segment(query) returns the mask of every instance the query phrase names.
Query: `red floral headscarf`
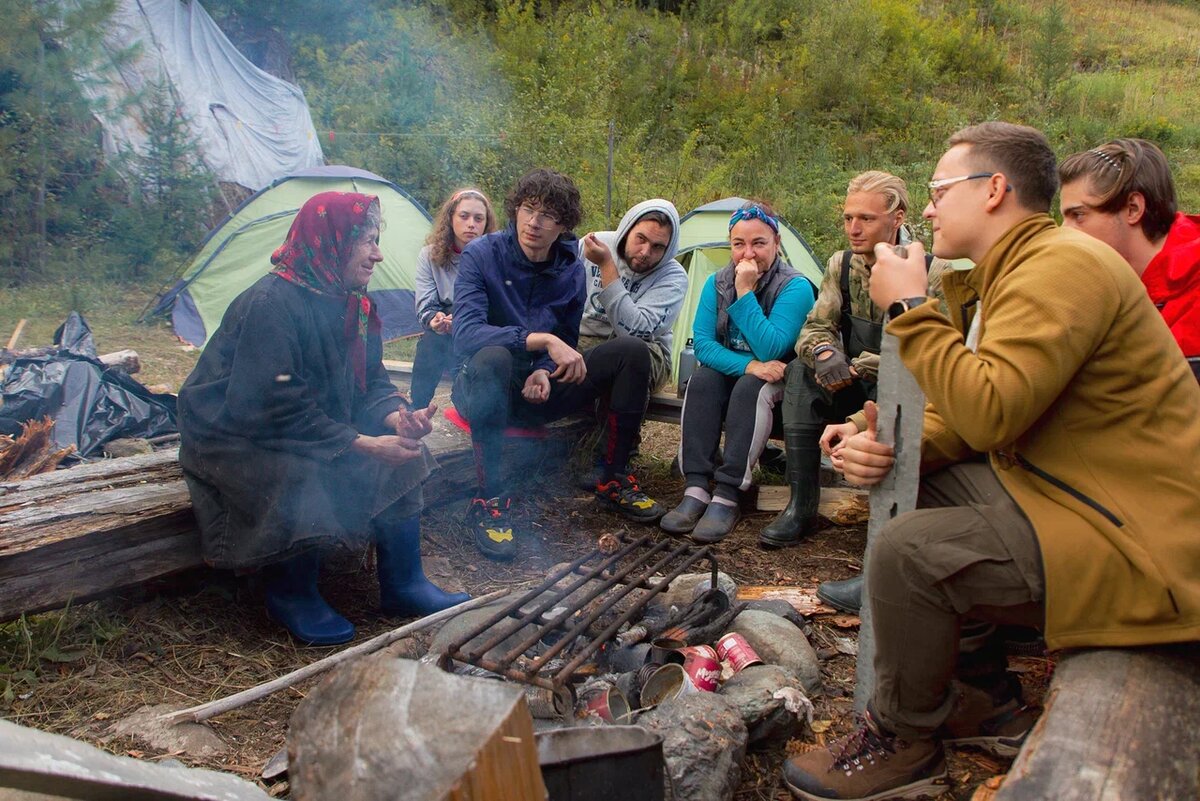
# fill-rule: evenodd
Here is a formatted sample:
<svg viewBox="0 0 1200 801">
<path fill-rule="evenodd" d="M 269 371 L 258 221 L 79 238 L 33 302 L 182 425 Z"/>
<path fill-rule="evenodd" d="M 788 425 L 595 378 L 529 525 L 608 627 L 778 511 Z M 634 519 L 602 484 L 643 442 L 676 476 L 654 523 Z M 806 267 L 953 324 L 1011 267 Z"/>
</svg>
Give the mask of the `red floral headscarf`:
<svg viewBox="0 0 1200 801">
<path fill-rule="evenodd" d="M 347 302 L 345 334 L 349 343 L 350 357 L 359 389 L 366 390 L 366 343 L 369 335 L 380 333 L 380 321 L 364 289 L 350 289 L 344 286 L 342 275 L 345 263 L 369 222 L 368 209 L 379 202 L 377 196 L 354 193 L 330 191 L 317 194 L 304 203 L 293 222 L 285 241 L 271 256 L 271 263 L 277 266 L 273 272 L 285 280 L 318 294 L 334 297 L 345 297 Z"/>
</svg>

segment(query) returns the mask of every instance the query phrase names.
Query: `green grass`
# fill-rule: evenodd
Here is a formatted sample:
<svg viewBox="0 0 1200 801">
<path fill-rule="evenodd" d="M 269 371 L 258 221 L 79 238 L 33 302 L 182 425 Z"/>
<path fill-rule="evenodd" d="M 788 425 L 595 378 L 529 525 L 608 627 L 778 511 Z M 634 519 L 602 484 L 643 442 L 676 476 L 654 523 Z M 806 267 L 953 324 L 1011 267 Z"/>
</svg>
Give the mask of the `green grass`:
<svg viewBox="0 0 1200 801">
<path fill-rule="evenodd" d="M 0 625 L 0 710 L 9 705 L 19 695 L 35 686 L 40 679 L 55 667 L 93 659 L 106 644 L 120 636 L 124 630 L 123 624 L 116 619 L 97 611 L 93 604 L 79 609 L 69 609 L 25 617 Z"/>
</svg>

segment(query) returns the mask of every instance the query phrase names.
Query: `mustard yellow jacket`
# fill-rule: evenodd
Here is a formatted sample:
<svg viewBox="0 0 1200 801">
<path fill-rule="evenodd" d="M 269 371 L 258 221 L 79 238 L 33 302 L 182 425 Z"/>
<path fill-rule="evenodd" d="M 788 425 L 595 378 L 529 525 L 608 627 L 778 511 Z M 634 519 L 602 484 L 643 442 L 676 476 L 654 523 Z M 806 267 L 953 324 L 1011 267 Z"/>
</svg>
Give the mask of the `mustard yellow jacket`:
<svg viewBox="0 0 1200 801">
<path fill-rule="evenodd" d="M 1046 578 L 1046 637 L 1049 647 L 1120 646 L 1200 640 L 1200 388 L 1137 275 L 1113 250 L 1084 234 L 1059 228 L 1048 215 L 1036 214 L 1013 226 L 972 271 L 948 273 L 943 280 L 949 319 L 931 302 L 903 314 L 887 326 L 899 338 L 901 357 L 927 395 L 921 469 L 928 470 L 964 459 L 973 452 L 986 453 L 1002 484 L 1031 521 L 1039 541 Z M 982 318 L 978 351 L 972 354 L 963 341 L 978 299 Z"/>
</svg>

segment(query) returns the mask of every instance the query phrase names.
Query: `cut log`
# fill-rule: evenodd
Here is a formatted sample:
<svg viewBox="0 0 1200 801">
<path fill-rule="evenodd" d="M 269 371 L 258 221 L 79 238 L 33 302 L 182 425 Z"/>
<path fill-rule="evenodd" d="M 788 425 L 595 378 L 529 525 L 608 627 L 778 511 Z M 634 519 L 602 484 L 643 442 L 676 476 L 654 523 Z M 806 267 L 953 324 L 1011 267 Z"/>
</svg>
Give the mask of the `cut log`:
<svg viewBox="0 0 1200 801">
<path fill-rule="evenodd" d="M 100 801 L 110 799 L 173 799 L 177 801 L 269 801 L 270 797 L 258 787 L 235 776 L 210 770 L 156 764 L 108 754 L 93 746 L 63 736 L 35 730 L 0 719 L 0 798 L 11 798 L 10 793 L 37 793 L 36 798 L 64 798 Z"/>
<path fill-rule="evenodd" d="M 99 361 L 109 368 L 119 368 L 127 374 L 134 374 L 140 372 L 140 360 L 139 355 L 135 350 L 128 349 L 98 356 Z"/>
<path fill-rule="evenodd" d="M 847 487 L 823 487 L 821 491 L 820 504 L 817 512 L 831 521 L 837 522 L 844 517 L 845 507 L 849 504 L 861 504 L 862 520 L 838 524 L 850 525 L 865 522 L 867 508 L 865 503 L 868 493 L 864 490 Z M 790 490 L 788 486 L 772 485 L 759 486 L 756 507 L 757 511 L 766 512 L 779 512 L 785 508 L 790 498 Z"/>
<path fill-rule="evenodd" d="M 293 797 L 299 801 L 336 798 L 342 801 L 444 799 L 451 801 L 540 801 L 546 798 L 530 716 L 523 688 L 514 684 L 448 674 L 431 665 L 379 656 L 350 662 L 328 677 L 301 702 L 292 718 L 288 735 L 289 773 Z"/>
<path fill-rule="evenodd" d="M 737 600 L 742 601 L 769 600 L 781 600 L 790 604 L 801 616 L 808 617 L 819 614 L 831 614 L 838 611 L 824 604 L 816 597 L 816 587 L 748 585 L 739 587 L 737 591 Z"/>
<path fill-rule="evenodd" d="M 1200 798 L 1200 773 L 1197 769 L 1197 756 L 1200 752 L 1200 644 L 1150 649 L 1110 649 L 1078 652 L 1064 656 L 1057 666 L 1043 714 L 1011 768 L 994 801 L 1030 801 L 1046 799 L 1077 801 L 1136 799 L 1143 801 Z"/>
</svg>

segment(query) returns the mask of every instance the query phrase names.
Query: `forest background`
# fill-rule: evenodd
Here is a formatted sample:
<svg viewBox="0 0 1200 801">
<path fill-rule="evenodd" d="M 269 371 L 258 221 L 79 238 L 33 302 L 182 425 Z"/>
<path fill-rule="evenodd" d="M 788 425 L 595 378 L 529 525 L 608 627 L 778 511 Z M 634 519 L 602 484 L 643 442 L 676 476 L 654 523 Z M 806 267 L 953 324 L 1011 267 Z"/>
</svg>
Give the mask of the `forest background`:
<svg viewBox="0 0 1200 801">
<path fill-rule="evenodd" d="M 257 64 L 298 84 L 306 94 L 327 161 L 365 168 L 396 182 L 432 210 L 456 187 L 476 184 L 499 200 L 517 175 L 534 166 L 552 166 L 576 179 L 587 210 L 582 230 L 611 226 L 630 204 L 651 196 L 669 197 L 682 210 L 732 194 L 770 198 L 822 258 L 841 245 L 840 204 L 848 178 L 866 168 L 886 169 L 907 178 L 917 209 L 926 201 L 923 187 L 951 131 L 989 118 L 1028 123 L 1045 131 L 1061 157 L 1115 136 L 1141 136 L 1157 142 L 1171 159 L 1184 210 L 1200 210 L 1200 119 L 1195 90 L 1200 84 L 1200 9 L 1195 2 L 1115 0 L 700 0 L 448 0 L 439 4 L 368 0 L 351 5 L 314 0 L 205 0 L 205 6 L 235 43 Z M 105 161 L 93 112 L 78 85 L 99 57 L 98 38 L 112 0 L 0 0 L 0 263 L 0 288 L 44 286 L 82 307 L 97 287 L 157 288 L 179 271 L 207 232 L 227 210 L 164 92 L 140 98 L 152 143 L 147 153 Z M 609 133 L 614 161 L 611 210 L 606 209 Z"/>
</svg>

